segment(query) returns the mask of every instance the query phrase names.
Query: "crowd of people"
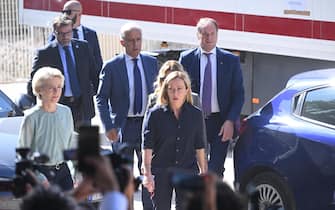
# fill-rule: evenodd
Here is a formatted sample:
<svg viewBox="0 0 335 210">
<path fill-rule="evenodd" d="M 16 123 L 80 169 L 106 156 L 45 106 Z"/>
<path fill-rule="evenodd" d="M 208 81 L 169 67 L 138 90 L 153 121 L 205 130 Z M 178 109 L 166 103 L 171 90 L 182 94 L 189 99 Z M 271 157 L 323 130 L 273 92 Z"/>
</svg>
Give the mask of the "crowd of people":
<svg viewBox="0 0 335 210">
<path fill-rule="evenodd" d="M 74 188 L 69 166 L 62 156 L 64 150 L 73 147 L 73 132 L 78 132 L 81 126 L 91 126 L 91 119 L 95 116 L 94 99 L 95 95 L 100 118 L 113 149 L 117 150 L 121 145 L 126 144 L 123 154 L 133 159 L 135 153 L 138 160 L 137 168 L 143 177 L 142 200 L 144 210 L 167 210 L 171 208 L 172 192 L 176 192 L 176 209 L 231 209 L 243 209 L 243 199 L 222 182 L 225 159 L 229 142 L 237 135 L 237 127 L 244 98 L 243 80 L 238 56 L 217 47 L 219 25 L 215 19 L 205 17 L 200 19 L 196 26 L 199 47 L 181 53 L 179 61 L 170 60 L 163 64 L 159 70 L 157 59 L 141 52 L 142 44 L 142 28 L 136 23 L 125 23 L 120 30 L 120 42 L 125 51 L 103 63 L 98 40 L 95 31 L 81 24 L 82 6 L 78 0 L 70 0 L 65 3 L 61 15 L 54 18 L 53 25 L 53 32 L 48 39 L 49 44 L 37 50 L 33 62 L 31 76 L 27 86 L 27 92 L 36 101 L 36 105 L 26 114 L 20 132 L 19 147 L 29 147 L 34 152 L 44 153 L 50 157 L 50 161 L 39 168 L 40 172 L 44 174 L 50 183 L 49 187 L 37 185 L 24 198 L 21 206 L 23 210 L 37 209 L 72 209 L 89 208 L 79 204 L 92 193 L 99 192 L 104 194 L 100 209 L 132 209 L 134 186 L 132 174 L 133 168 L 128 168 L 130 177 L 125 187 L 121 190 L 112 165 L 105 157 L 89 157 L 84 160 L 95 168 L 95 174 L 83 174 L 83 180 Z M 177 174 L 202 177 L 206 185 L 197 193 L 190 194 L 187 190 L 176 187 L 171 180 Z"/>
</svg>

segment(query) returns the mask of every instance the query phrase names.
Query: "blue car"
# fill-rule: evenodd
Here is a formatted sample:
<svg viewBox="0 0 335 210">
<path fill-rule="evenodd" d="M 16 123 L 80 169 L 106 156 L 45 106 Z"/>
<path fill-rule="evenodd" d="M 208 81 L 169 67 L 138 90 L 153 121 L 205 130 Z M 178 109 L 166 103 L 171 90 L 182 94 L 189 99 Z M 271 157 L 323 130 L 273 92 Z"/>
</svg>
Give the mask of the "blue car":
<svg viewBox="0 0 335 210">
<path fill-rule="evenodd" d="M 17 143 L 18 139 L 18 135 L 21 123 L 23 118 L 23 114 L 22 109 L 17 106 L 5 93 L 0 90 L 0 197 L 8 195 L 7 191 L 10 190 L 9 187 L 8 181 L 12 180 L 14 176 L 15 172 L 15 158 L 16 154 L 15 150 Z"/>
<path fill-rule="evenodd" d="M 239 191 L 249 193 L 254 192 L 249 202 L 249 209 L 255 206 L 259 209 L 311 210 L 328 210 L 335 209 L 335 69 L 311 71 L 295 75 L 288 81 L 286 87 L 259 110 L 243 120 L 241 127 L 241 134 L 234 149 L 235 185 Z"/>
</svg>

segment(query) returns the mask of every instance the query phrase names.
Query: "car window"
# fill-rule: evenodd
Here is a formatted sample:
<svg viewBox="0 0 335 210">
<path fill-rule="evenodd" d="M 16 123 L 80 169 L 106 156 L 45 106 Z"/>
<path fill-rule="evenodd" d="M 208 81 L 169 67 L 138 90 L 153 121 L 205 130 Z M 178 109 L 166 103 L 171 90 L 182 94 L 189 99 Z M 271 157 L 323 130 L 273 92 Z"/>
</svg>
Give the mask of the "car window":
<svg viewBox="0 0 335 210">
<path fill-rule="evenodd" d="M 10 102 L 8 102 L 8 100 L 6 98 L 2 97 L 1 93 L 0 96 L 0 117 L 8 117 L 8 113 L 14 109 L 11 106 Z"/>
<path fill-rule="evenodd" d="M 304 117 L 324 123 L 326 123 L 331 125 L 335 125 L 335 87 L 325 87 L 327 88 L 322 88 L 314 90 L 308 91 L 306 95 L 301 114 Z"/>
</svg>

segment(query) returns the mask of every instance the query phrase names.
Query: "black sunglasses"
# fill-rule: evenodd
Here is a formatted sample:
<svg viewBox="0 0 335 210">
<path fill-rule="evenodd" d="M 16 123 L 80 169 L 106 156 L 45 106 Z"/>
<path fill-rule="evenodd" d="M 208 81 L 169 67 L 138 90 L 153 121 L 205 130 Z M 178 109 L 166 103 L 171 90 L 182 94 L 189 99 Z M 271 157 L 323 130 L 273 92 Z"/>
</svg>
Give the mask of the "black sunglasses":
<svg viewBox="0 0 335 210">
<path fill-rule="evenodd" d="M 64 10 L 60 11 L 64 14 L 69 15 L 71 15 L 73 11 L 74 12 L 79 12 L 79 10 Z"/>
</svg>

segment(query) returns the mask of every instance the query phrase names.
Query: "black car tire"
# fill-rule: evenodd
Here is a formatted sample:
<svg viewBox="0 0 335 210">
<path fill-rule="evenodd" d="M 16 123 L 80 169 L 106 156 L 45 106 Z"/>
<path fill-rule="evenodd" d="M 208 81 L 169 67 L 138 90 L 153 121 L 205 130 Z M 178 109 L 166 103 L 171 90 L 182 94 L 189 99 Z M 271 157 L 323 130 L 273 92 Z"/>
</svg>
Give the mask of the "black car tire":
<svg viewBox="0 0 335 210">
<path fill-rule="evenodd" d="M 253 194 L 249 197 L 249 201 L 248 208 L 250 210 L 267 209 L 276 210 L 274 209 L 287 210 L 296 210 L 294 198 L 292 193 L 284 179 L 272 172 L 263 172 L 258 174 L 251 179 L 247 184 L 244 190 L 249 191 L 248 195 L 254 188 Z"/>
</svg>

